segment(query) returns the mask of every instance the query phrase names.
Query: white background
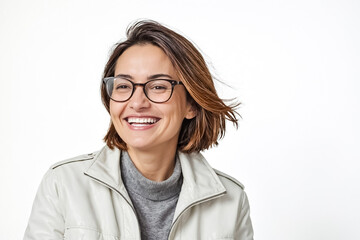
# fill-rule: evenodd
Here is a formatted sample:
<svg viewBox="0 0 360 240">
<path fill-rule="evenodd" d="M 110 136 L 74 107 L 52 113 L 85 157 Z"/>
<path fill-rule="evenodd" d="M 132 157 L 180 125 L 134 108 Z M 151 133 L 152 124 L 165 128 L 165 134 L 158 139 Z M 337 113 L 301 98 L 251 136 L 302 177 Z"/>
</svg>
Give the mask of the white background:
<svg viewBox="0 0 360 240">
<path fill-rule="evenodd" d="M 213 166 L 235 177 L 245 184 L 251 206 L 251 213 L 256 239 L 285 240 L 311 240 L 360 239 L 360 163 L 360 115 L 359 111 L 360 103 L 360 2 L 347 0 L 210 1 L 147 1 L 31 0 L 0 0 L 0 7 L 0 145 L 1 149 L 0 168 L 0 206 L 0 239 L 21 239 L 27 223 L 35 193 L 42 177 L 51 164 L 63 159 L 98 150 L 103 146 L 102 138 L 107 130 L 109 117 L 101 103 L 99 89 L 102 71 L 112 45 L 124 37 L 127 25 L 140 17 L 159 21 L 188 37 L 201 49 L 215 74 L 233 88 L 218 84 L 220 95 L 225 98 L 236 97 L 243 103 L 239 111 L 243 118 L 237 131 L 230 124 L 226 136 L 217 147 L 204 153 Z"/>
</svg>

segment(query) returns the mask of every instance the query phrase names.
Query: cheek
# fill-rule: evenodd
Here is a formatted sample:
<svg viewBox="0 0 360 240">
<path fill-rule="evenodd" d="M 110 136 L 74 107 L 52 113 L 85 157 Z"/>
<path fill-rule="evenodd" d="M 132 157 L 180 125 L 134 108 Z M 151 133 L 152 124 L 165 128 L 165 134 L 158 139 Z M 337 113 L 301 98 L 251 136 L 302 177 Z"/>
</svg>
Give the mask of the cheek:
<svg viewBox="0 0 360 240">
<path fill-rule="evenodd" d="M 175 99 L 178 101 L 175 101 L 171 108 L 170 107 L 169 112 L 171 112 L 171 114 L 169 114 L 177 124 L 181 125 L 181 124 L 184 119 L 186 115 L 186 101 L 184 101 L 181 99 Z"/>
<path fill-rule="evenodd" d="M 112 101 L 110 103 L 110 115 L 113 121 L 115 121 L 120 118 L 121 114 L 123 111 L 125 107 L 125 105 L 121 103 L 117 103 Z"/>
</svg>

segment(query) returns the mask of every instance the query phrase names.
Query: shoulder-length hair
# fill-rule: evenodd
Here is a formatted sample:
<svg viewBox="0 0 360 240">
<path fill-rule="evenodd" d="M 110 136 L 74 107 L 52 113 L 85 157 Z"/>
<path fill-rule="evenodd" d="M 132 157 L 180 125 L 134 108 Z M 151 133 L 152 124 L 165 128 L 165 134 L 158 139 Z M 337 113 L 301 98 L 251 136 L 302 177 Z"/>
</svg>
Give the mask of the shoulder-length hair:
<svg viewBox="0 0 360 240">
<path fill-rule="evenodd" d="M 127 30 L 127 39 L 115 45 L 103 72 L 103 78 L 114 76 L 115 72 L 115 67 L 117 60 L 124 51 L 130 47 L 137 44 L 152 44 L 162 49 L 171 61 L 176 71 L 178 79 L 184 84 L 187 91 L 187 99 L 193 106 L 196 112 L 196 116 L 191 119 L 184 119 L 182 124 L 178 141 L 178 150 L 186 153 L 197 152 L 218 144 L 218 139 L 222 138 L 225 134 L 226 125 L 225 120 L 231 121 L 237 129 L 238 122 L 236 109 L 240 103 L 235 103 L 228 105 L 218 96 L 214 85 L 213 78 L 202 55 L 191 42 L 181 35 L 166 27 L 154 21 L 144 20 L 133 23 Z M 112 122 L 110 122 L 109 128 L 104 140 L 108 146 L 112 149 L 116 147 L 123 150 L 127 149 L 126 144 L 119 136 Z M 110 99 L 106 92 L 105 84 L 101 84 L 101 95 L 102 101 L 107 111 L 110 112 Z"/>
</svg>

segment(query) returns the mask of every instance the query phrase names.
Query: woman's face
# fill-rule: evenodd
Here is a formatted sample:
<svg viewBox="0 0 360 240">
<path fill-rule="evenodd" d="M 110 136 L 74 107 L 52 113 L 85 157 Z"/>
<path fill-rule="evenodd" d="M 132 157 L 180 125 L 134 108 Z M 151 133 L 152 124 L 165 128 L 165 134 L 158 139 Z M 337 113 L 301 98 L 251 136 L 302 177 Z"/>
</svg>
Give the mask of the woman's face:
<svg viewBox="0 0 360 240">
<path fill-rule="evenodd" d="M 110 112 L 111 118 L 116 130 L 119 135 L 131 150 L 153 150 L 168 149 L 172 147 L 176 147 L 181 126 L 184 118 L 193 118 L 195 114 L 191 106 L 186 99 L 186 94 L 184 86 L 180 85 L 176 85 L 171 98 L 166 103 L 152 103 L 145 95 L 141 86 L 137 86 L 131 98 L 125 102 L 117 102 L 110 100 Z M 115 76 L 122 75 L 127 75 L 129 79 L 135 83 L 144 83 L 153 79 L 156 74 L 162 79 L 167 79 L 178 80 L 175 70 L 170 60 L 167 56 L 159 47 L 149 44 L 143 45 L 135 45 L 127 49 L 118 59 L 115 68 Z"/>
</svg>

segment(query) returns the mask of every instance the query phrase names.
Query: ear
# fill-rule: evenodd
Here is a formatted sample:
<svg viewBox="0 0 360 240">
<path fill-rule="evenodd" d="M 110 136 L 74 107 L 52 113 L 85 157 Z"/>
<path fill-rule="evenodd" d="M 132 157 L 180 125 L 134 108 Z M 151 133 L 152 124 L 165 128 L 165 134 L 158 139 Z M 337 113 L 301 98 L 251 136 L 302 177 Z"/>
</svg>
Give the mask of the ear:
<svg viewBox="0 0 360 240">
<path fill-rule="evenodd" d="M 186 119 L 190 119 L 194 118 L 197 114 L 197 111 L 194 105 L 188 102 L 187 105 L 187 111 L 185 117 Z"/>
</svg>

